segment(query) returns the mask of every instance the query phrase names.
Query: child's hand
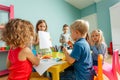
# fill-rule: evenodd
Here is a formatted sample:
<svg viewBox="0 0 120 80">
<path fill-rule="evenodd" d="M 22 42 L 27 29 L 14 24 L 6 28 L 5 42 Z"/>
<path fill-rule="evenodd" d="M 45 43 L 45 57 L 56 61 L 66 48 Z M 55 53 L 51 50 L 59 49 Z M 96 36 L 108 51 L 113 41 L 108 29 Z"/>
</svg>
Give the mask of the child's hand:
<svg viewBox="0 0 120 80">
<path fill-rule="evenodd" d="M 62 47 L 64 48 L 62 50 L 64 54 L 68 54 L 67 48 Z"/>
<path fill-rule="evenodd" d="M 38 55 L 36 55 L 38 59 L 39 57 L 39 60 L 42 56 L 42 54 L 37 54 Z"/>
<path fill-rule="evenodd" d="M 69 41 L 67 42 L 71 49 L 72 47 L 73 49 L 73 45 L 72 41 Z"/>
</svg>

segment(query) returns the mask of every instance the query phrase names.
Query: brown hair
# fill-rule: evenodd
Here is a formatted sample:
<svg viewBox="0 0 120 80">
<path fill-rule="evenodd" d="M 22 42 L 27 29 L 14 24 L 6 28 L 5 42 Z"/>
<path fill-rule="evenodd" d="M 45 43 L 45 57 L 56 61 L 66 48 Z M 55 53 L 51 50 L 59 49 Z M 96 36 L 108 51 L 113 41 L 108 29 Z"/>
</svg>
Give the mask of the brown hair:
<svg viewBox="0 0 120 80">
<path fill-rule="evenodd" d="M 47 25 L 46 21 L 44 20 L 39 20 L 36 25 L 36 30 L 37 34 L 39 30 L 38 28 L 38 25 L 42 23 L 45 23 L 46 27 L 45 31 L 47 31 L 48 26 Z"/>
<path fill-rule="evenodd" d="M 24 45 L 29 45 L 31 40 L 31 36 L 32 38 L 34 34 L 34 29 L 32 28 L 34 28 L 32 24 L 28 21 L 20 19 L 13 19 L 9 20 L 7 24 L 6 23 L 5 28 L 3 32 L 3 39 L 2 37 L 3 41 L 5 41 L 7 45 L 14 47 L 20 47 Z"/>
<path fill-rule="evenodd" d="M 63 26 L 64 29 L 64 27 L 68 27 L 67 23 L 66 25 L 65 23 Z"/>
<path fill-rule="evenodd" d="M 76 20 L 70 27 L 70 29 L 74 30 L 78 30 L 82 35 L 86 35 L 89 29 L 89 23 L 87 21 L 83 20 Z"/>
</svg>

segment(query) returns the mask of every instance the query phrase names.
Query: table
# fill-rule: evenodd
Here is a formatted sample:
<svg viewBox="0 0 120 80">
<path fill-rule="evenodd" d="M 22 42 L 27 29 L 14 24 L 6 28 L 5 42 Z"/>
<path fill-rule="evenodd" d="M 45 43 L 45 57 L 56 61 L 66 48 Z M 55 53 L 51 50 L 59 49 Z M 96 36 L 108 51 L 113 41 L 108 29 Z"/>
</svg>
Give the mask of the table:
<svg viewBox="0 0 120 80">
<path fill-rule="evenodd" d="M 52 80 L 60 80 L 60 72 L 69 67 L 70 65 L 66 60 L 64 63 L 55 65 L 51 67 L 47 70 L 48 72 L 52 73 Z"/>
</svg>

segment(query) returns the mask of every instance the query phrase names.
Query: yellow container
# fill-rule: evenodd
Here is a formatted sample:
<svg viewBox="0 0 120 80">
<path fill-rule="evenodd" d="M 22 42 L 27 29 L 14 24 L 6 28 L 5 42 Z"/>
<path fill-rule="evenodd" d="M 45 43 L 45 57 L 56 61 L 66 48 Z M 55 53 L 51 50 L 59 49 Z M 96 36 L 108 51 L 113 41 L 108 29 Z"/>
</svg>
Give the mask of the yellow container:
<svg viewBox="0 0 120 80">
<path fill-rule="evenodd" d="M 58 56 L 57 56 L 59 52 L 52 52 L 52 57 L 54 58 L 58 58 Z"/>
</svg>

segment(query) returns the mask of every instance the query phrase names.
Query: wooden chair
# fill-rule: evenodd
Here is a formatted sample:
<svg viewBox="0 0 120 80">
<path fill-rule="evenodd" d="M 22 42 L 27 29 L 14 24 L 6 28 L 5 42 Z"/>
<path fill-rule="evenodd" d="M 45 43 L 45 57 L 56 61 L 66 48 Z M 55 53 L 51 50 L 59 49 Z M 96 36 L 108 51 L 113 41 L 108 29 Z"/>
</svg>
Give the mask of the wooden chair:
<svg viewBox="0 0 120 80">
<path fill-rule="evenodd" d="M 36 72 L 32 72 L 29 80 L 51 80 L 47 77 L 41 76 Z"/>
<path fill-rule="evenodd" d="M 97 76 L 94 77 L 94 80 L 103 80 L 103 75 L 102 68 L 102 64 L 103 58 L 102 54 L 99 54 L 98 57 L 98 66 L 94 66 L 95 71 L 97 72 Z"/>
</svg>

